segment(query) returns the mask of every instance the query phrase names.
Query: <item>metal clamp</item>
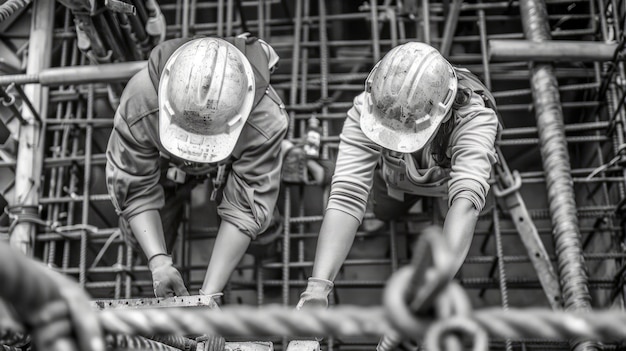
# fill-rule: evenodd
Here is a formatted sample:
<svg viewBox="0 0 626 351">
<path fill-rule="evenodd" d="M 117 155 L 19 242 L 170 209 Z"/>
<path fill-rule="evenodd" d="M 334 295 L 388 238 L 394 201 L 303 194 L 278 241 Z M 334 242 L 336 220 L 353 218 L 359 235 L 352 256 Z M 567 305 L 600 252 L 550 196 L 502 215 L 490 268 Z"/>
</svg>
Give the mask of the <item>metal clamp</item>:
<svg viewBox="0 0 626 351">
<path fill-rule="evenodd" d="M 505 188 L 500 188 L 502 187 L 497 184 L 493 186 L 494 195 L 497 197 L 505 197 L 517 191 L 519 191 L 522 185 L 522 180 L 520 175 L 518 171 L 514 169 L 513 173 L 505 174 L 508 178 L 513 178 L 513 184 Z"/>
<path fill-rule="evenodd" d="M 221 188 L 224 183 L 224 179 L 226 175 L 226 169 L 227 165 L 225 164 L 220 164 L 218 167 L 216 176 L 214 177 L 212 181 L 213 187 L 210 197 L 210 201 L 215 201 L 217 197 L 218 192 Z"/>
</svg>

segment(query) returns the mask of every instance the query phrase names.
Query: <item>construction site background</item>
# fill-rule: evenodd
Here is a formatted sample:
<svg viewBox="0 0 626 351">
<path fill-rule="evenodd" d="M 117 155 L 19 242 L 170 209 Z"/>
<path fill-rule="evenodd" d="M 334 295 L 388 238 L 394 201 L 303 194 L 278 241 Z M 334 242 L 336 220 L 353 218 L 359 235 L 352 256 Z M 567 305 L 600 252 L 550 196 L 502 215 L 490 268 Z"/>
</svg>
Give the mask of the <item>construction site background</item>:
<svg viewBox="0 0 626 351">
<path fill-rule="evenodd" d="M 8 1 L 0 1 L 0 96 L 5 103 L 0 106 L 0 192 L 6 209 L 0 220 L 2 241 L 14 236 L 13 244 L 57 270 L 75 278 L 95 299 L 153 297 L 151 278 L 143 256 L 131 250 L 120 237 L 116 214 L 106 191 L 104 170 L 106 146 L 119 96 L 126 81 L 143 63 L 153 46 L 165 39 L 198 35 L 227 36 L 248 32 L 270 43 L 281 57 L 271 83 L 285 102 L 291 121 L 288 139 L 296 144 L 304 135 L 311 115 L 322 121 L 321 158 L 333 164 L 342 124 L 353 98 L 362 91 L 368 71 L 391 47 L 415 39 L 437 47 L 454 65 L 465 67 L 477 74 L 494 95 L 505 128 L 497 144 L 514 177 L 503 181 L 494 176 L 493 183 L 500 197 L 496 198 L 493 190 L 479 221 L 469 257 L 457 277 L 475 308 L 490 306 L 564 308 L 575 311 L 596 308 L 624 309 L 624 207 L 626 176 L 624 169 L 625 76 L 623 58 L 625 8 L 622 0 L 479 1 L 431 1 L 217 0 L 109 1 L 107 6 L 97 1 Z M 271 238 L 254 243 L 232 278 L 225 293 L 225 304 L 295 304 L 310 275 L 316 240 L 329 185 L 284 183 L 279 202 L 281 229 Z M 390 275 L 411 260 L 411 248 L 421 230 L 431 224 L 442 224 L 435 201 L 421 200 L 408 217 L 376 229 L 366 221 L 338 278 L 332 300 L 333 304 L 380 305 L 382 289 Z M 209 201 L 210 186 L 207 181 L 194 191 L 173 257 L 193 295 L 200 289 L 216 232 L 215 204 Z M 506 198 L 508 189 L 519 192 L 560 282 L 561 296 L 548 295 L 545 286 L 550 277 L 538 273 L 527 248 L 520 239 L 518 218 Z M 514 347 L 567 349 L 567 340 L 513 340 Z M 377 340 L 348 339 L 329 342 L 329 348 L 354 349 L 371 348 Z M 511 346 L 503 341 L 491 343 L 495 350 Z"/>
</svg>

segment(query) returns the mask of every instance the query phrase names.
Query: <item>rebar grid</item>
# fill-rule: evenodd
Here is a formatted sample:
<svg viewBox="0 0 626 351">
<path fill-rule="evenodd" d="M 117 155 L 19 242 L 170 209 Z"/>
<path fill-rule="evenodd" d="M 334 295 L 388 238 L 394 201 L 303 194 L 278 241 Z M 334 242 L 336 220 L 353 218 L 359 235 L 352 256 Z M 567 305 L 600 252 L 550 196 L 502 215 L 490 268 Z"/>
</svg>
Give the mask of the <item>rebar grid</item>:
<svg viewBox="0 0 626 351">
<path fill-rule="evenodd" d="M 289 138 L 295 140 L 304 134 L 307 120 L 313 113 L 324 123 L 323 134 L 324 156 L 334 157 L 342 121 L 353 97 L 363 89 L 363 82 L 374 62 L 394 45 L 419 38 L 439 48 L 443 43 L 448 10 L 444 1 L 419 2 L 369 1 L 354 6 L 331 1 L 242 1 L 240 10 L 234 1 L 158 1 L 167 20 L 167 38 L 184 35 L 233 35 L 246 31 L 261 36 L 275 47 L 281 57 L 279 68 L 272 77 L 272 83 L 284 99 L 292 120 Z M 151 295 L 150 276 L 144 261 L 124 245 L 116 229 L 118 223 L 103 185 L 106 139 L 114 112 L 106 107 L 110 90 L 105 84 L 57 84 L 49 89 L 49 104 L 45 124 L 45 144 L 39 148 L 44 168 L 39 200 L 43 222 L 34 241 L 35 254 L 54 267 L 77 278 L 96 297 L 138 297 Z M 624 106 L 624 70 L 621 62 L 563 62 L 556 63 L 553 74 L 558 79 L 573 182 L 585 258 L 590 267 L 590 289 L 593 306 L 604 307 L 623 303 L 623 283 L 620 276 L 626 261 L 620 245 L 624 230 L 618 205 L 623 197 L 626 177 L 622 166 Z M 492 62 L 489 57 L 489 39 L 523 39 L 518 2 L 462 3 L 454 35 L 449 38 L 450 62 L 472 69 L 492 88 L 506 128 L 499 143 L 511 167 L 521 172 L 523 196 L 555 263 L 545 188 L 545 173 L 541 166 L 530 86 L 528 62 Z M 315 241 L 327 190 L 312 186 L 288 186 L 280 202 L 284 225 L 283 236 L 260 256 L 248 257 L 230 282 L 226 298 L 228 302 L 295 304 L 311 269 Z M 475 299 L 482 305 L 499 303 L 500 289 L 506 285 L 510 307 L 545 306 L 538 281 L 520 244 L 505 207 L 498 212 L 498 226 L 503 240 L 502 269 L 506 268 L 505 284 L 498 284 L 496 251 L 492 216 L 481 216 L 471 253 L 460 275 L 463 286 L 476 291 Z M 422 211 L 375 233 L 365 228 L 359 233 L 356 247 L 336 284 L 335 303 L 345 302 L 359 288 L 372 295 L 360 302 L 377 301 L 380 290 L 390 273 L 411 256 L 407 249 L 421 227 L 433 220 L 424 201 Z M 582 0 L 578 1 L 547 1 L 549 29 L 553 39 L 621 42 L 622 30 L 616 2 L 608 0 Z M 206 268 L 206 255 L 192 249 L 204 244 L 208 253 L 217 227 L 198 220 L 194 202 L 177 253 L 191 292 L 197 292 Z M 58 3 L 53 40 L 60 45 L 53 61 L 54 67 L 73 67 L 90 63 L 77 47 L 73 14 Z M 334 340 L 330 347 L 350 348 L 350 341 Z M 14 168 L 17 162 L 1 159 L 0 168 Z M 6 31 L 6 37 L 20 40 L 19 35 Z M 515 349 L 525 341 L 511 340 Z M 504 343 L 492 347 L 504 350 Z"/>
</svg>

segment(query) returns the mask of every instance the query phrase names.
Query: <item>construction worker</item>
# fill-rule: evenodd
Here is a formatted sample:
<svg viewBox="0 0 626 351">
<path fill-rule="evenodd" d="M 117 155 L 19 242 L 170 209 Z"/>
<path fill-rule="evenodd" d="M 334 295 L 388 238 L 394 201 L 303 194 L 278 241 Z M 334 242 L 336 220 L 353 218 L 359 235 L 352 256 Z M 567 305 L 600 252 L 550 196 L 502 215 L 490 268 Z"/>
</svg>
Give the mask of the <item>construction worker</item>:
<svg viewBox="0 0 626 351">
<path fill-rule="evenodd" d="M 280 98 L 269 84 L 269 75 L 276 66 L 279 56 L 266 42 L 252 37 L 176 39 L 164 42 L 153 49 L 146 68 L 138 72 L 128 83 L 122 95 L 107 149 L 107 186 L 114 205 L 121 218 L 120 226 L 126 238 L 139 244 L 147 258 L 156 297 L 189 295 L 179 272 L 172 264 L 171 252 L 182 215 L 185 202 L 196 185 L 210 178 L 212 187 L 211 198 L 216 201 L 220 224 L 204 282 L 200 294 L 220 296 L 230 276 L 251 242 L 270 225 L 279 192 L 281 163 L 280 148 L 287 129 L 288 117 Z"/>
<path fill-rule="evenodd" d="M 444 221 L 443 231 L 456 257 L 455 268 L 460 269 L 470 247 L 478 215 L 484 206 L 492 166 L 497 160 L 494 144 L 500 127 L 498 118 L 494 110 L 486 106 L 484 96 L 490 96 L 480 81 L 467 70 L 454 68 L 435 48 L 422 43 L 410 42 L 394 48 L 377 63 L 366 80 L 365 91 L 356 97 L 352 108 L 348 111 L 341 135 L 336 166 L 332 181 L 330 196 L 320 230 L 312 274 L 298 304 L 298 308 L 328 305 L 328 297 L 340 268 L 347 256 L 364 215 L 371 190 L 373 211 L 378 220 L 391 220 L 403 215 L 422 197 L 447 198 L 448 211 Z"/>
</svg>

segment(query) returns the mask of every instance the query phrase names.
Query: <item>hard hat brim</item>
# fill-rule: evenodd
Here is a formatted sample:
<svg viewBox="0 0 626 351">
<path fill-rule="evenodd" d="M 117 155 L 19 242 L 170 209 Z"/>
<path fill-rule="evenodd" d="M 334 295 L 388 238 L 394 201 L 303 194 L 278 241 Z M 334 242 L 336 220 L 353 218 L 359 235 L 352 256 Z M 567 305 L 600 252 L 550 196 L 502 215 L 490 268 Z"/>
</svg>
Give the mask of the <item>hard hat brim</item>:
<svg viewBox="0 0 626 351">
<path fill-rule="evenodd" d="M 202 135 L 188 132 L 177 126 L 170 123 L 170 118 L 160 118 L 160 126 L 159 131 L 161 143 L 165 150 L 176 157 L 192 162 L 207 163 L 213 163 L 222 161 L 230 156 L 237 143 L 242 130 L 246 121 L 240 121 L 238 125 L 230 129 L 229 133 L 216 134 L 212 135 Z"/>
<path fill-rule="evenodd" d="M 166 151 L 174 156 L 191 162 L 208 163 L 220 162 L 230 156 L 237 143 L 242 130 L 253 108 L 255 85 L 255 76 L 251 64 L 242 52 L 230 43 L 225 42 L 225 44 L 232 47 L 233 51 L 239 56 L 244 68 L 247 79 L 247 91 L 252 92 L 246 95 L 236 116 L 229 121 L 229 125 L 223 133 L 206 135 L 194 133 L 184 129 L 172 122 L 173 118 L 165 96 L 165 86 L 164 81 L 166 68 L 175 61 L 178 50 L 168 59 L 159 86 L 159 137 L 161 144 Z"/>
<path fill-rule="evenodd" d="M 362 131 L 370 140 L 386 149 L 403 153 L 410 153 L 415 152 L 423 148 L 432 138 L 436 133 L 445 116 L 434 116 L 429 127 L 415 131 L 407 131 L 395 130 L 381 123 L 381 118 L 377 117 L 371 107 L 371 101 L 368 93 L 364 93 L 365 102 L 360 115 L 360 126 Z"/>
</svg>

